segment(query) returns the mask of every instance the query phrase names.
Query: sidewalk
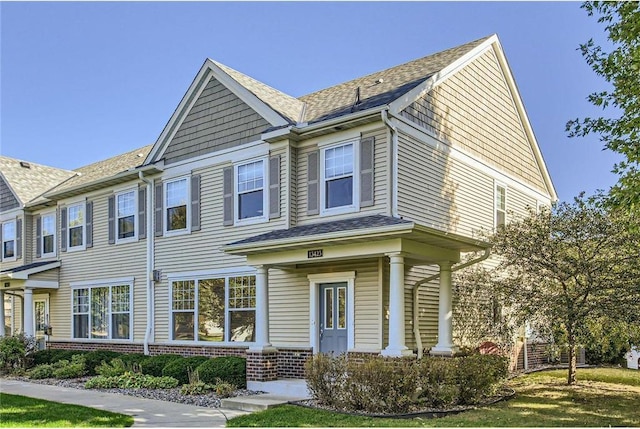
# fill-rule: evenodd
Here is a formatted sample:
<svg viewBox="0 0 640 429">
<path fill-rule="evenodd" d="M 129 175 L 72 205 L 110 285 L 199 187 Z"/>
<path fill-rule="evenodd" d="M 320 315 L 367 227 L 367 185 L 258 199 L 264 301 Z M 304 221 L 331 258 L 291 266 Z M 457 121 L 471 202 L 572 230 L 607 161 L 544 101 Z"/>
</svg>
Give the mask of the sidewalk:
<svg viewBox="0 0 640 429">
<path fill-rule="evenodd" d="M 64 403 L 80 405 L 130 415 L 134 417 L 134 427 L 225 427 L 226 420 L 241 415 L 248 414 L 248 412 L 239 410 L 208 408 L 163 401 L 140 398 L 129 396 L 88 390 L 84 390 L 10 380 L 0 378 L 0 390 L 4 393 L 20 395 Z"/>
</svg>

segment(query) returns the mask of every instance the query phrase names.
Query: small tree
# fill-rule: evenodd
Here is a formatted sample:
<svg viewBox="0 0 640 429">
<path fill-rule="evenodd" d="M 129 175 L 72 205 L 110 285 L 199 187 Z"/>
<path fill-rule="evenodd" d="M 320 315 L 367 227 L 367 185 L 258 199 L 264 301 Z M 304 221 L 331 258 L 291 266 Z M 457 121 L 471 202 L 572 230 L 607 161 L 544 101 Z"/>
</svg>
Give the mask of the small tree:
<svg viewBox="0 0 640 429">
<path fill-rule="evenodd" d="M 601 196 L 587 199 L 580 195 L 573 203 L 559 203 L 552 211 L 544 210 L 539 214 L 533 213 L 529 217 L 509 223 L 491 237 L 495 253 L 500 256 L 500 262 L 492 276 L 492 283 L 501 293 L 505 301 L 522 320 L 532 317 L 552 321 L 565 331 L 569 350 L 568 385 L 576 382 L 576 345 L 585 340 L 588 323 L 596 323 L 598 316 L 629 323 L 640 320 L 640 233 L 637 220 L 631 212 L 604 208 Z"/>
</svg>

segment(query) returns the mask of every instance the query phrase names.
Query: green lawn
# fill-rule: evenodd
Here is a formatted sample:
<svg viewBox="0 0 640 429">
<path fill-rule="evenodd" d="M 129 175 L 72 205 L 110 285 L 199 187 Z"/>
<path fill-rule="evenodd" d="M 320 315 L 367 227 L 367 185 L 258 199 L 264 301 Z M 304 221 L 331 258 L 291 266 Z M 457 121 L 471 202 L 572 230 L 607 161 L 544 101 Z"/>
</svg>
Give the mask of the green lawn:
<svg viewBox="0 0 640 429">
<path fill-rule="evenodd" d="M 516 390 L 516 395 L 513 399 L 486 407 L 439 419 L 378 419 L 347 415 L 287 405 L 232 419 L 227 423 L 229 427 L 435 427 L 573 427 L 640 426 L 640 371 L 599 367 L 598 369 L 578 369 L 578 385 L 566 386 L 566 370 L 548 371 L 530 374 L 511 380 L 508 385 Z"/>
<path fill-rule="evenodd" d="M 127 427 L 132 426 L 134 422 L 133 417 L 101 410 L 81 406 L 65 404 L 22 396 L 0 393 L 0 427 Z"/>
</svg>

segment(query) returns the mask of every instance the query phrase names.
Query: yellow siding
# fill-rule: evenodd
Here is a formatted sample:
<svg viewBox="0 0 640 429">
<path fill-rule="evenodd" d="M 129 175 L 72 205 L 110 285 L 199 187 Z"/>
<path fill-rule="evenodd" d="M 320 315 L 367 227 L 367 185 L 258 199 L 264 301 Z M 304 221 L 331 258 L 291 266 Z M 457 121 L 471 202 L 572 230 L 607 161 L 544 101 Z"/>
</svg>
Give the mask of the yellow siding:
<svg viewBox="0 0 640 429">
<path fill-rule="evenodd" d="M 466 151 L 483 161 L 495 166 L 531 185 L 546 192 L 546 187 L 539 168 L 524 130 L 505 79 L 494 52 L 490 50 L 462 69 L 403 111 L 402 115 L 425 128 L 440 139 Z"/>
</svg>

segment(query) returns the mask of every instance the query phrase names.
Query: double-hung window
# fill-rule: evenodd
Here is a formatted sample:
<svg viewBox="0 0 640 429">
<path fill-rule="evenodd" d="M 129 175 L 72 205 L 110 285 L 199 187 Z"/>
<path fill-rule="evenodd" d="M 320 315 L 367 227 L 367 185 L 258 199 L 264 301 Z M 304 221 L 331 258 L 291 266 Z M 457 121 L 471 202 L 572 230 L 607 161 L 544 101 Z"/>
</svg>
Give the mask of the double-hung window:
<svg viewBox="0 0 640 429">
<path fill-rule="evenodd" d="M 2 260 L 12 260 L 16 258 L 16 220 L 2 223 Z"/>
<path fill-rule="evenodd" d="M 266 199 L 265 184 L 265 162 L 262 160 L 257 161 L 237 166 L 237 220 L 241 221 L 247 219 L 265 218 Z"/>
<path fill-rule="evenodd" d="M 109 285 L 109 284 L 75 288 L 72 295 L 73 325 L 73 338 L 82 339 L 131 339 L 131 324 L 132 320 L 131 313 L 131 283 Z"/>
<path fill-rule="evenodd" d="M 79 248 L 83 248 L 85 243 L 84 239 L 85 231 L 85 202 L 68 206 L 67 212 L 68 218 L 68 237 L 69 249 Z"/>
<path fill-rule="evenodd" d="M 187 177 L 177 179 L 165 182 L 165 223 L 167 232 L 188 231 L 189 199 L 189 182 Z"/>
<path fill-rule="evenodd" d="M 322 212 L 330 212 L 339 209 L 356 209 L 356 177 L 353 172 L 356 171 L 355 158 L 356 146 L 354 142 L 345 144 L 324 148 L 321 152 L 321 178 L 322 182 L 321 195 Z"/>
<path fill-rule="evenodd" d="M 56 217 L 55 213 L 48 213 L 42 215 L 40 219 L 41 225 L 41 234 L 39 246 L 41 246 L 41 253 L 42 257 L 56 256 Z"/>
<path fill-rule="evenodd" d="M 131 190 L 120 193 L 116 195 L 116 207 L 117 241 L 129 239 L 135 239 L 136 235 L 137 217 L 137 195 L 135 190 Z"/>
<path fill-rule="evenodd" d="M 186 341 L 226 342 L 253 342 L 255 327 L 255 275 L 238 275 L 236 276 L 213 276 L 205 278 L 177 280 L 172 282 L 171 309 L 172 339 Z"/>
<path fill-rule="evenodd" d="M 502 227 L 506 225 L 506 209 L 507 187 L 501 184 L 496 183 L 494 193 L 495 215 L 494 221 L 495 223 L 495 228 Z"/>
</svg>

